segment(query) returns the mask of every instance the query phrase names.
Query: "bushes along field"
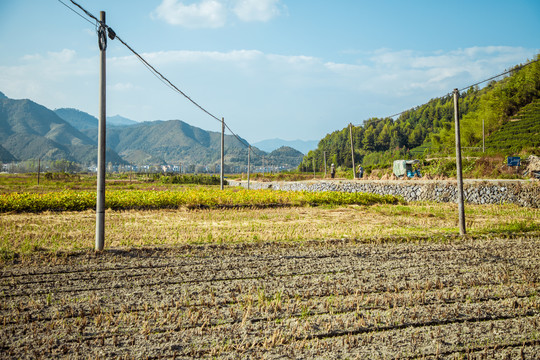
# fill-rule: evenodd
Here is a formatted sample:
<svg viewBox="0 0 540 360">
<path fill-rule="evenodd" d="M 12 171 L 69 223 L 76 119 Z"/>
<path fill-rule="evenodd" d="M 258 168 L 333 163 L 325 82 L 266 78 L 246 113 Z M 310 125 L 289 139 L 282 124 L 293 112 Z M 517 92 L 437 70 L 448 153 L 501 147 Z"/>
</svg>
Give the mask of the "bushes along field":
<svg viewBox="0 0 540 360">
<path fill-rule="evenodd" d="M 204 188 L 193 188 L 180 191 L 173 191 L 113 190 L 106 193 L 106 208 L 114 210 L 141 209 L 158 209 L 186 207 L 191 208 L 248 207 L 291 206 L 322 205 L 347 205 L 351 204 L 364 205 L 369 205 L 378 203 L 393 204 L 400 201 L 397 197 L 389 195 L 382 196 L 378 195 L 361 193 L 342 193 L 334 192 L 320 193 L 261 190 L 227 189 L 220 191 Z M 96 192 L 67 190 L 67 191 L 40 194 L 34 193 L 14 193 L 0 194 L 0 212 L 32 212 L 55 211 L 81 211 L 96 208 Z"/>
</svg>

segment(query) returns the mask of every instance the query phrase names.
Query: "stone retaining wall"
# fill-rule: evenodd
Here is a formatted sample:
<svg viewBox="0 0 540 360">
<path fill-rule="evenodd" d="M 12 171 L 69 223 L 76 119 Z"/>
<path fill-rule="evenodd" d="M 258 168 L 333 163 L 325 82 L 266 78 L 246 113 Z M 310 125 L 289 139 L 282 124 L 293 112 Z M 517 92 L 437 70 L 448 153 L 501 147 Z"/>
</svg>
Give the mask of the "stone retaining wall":
<svg viewBox="0 0 540 360">
<path fill-rule="evenodd" d="M 298 191 L 327 191 L 360 192 L 397 195 L 402 197 L 407 201 L 457 202 L 457 182 L 450 180 L 441 181 L 437 180 L 410 180 L 406 181 L 362 180 L 314 180 L 312 181 L 284 182 L 250 182 L 250 189 L 268 189 Z M 540 182 L 532 180 L 464 180 L 464 186 L 465 198 L 468 203 L 477 204 L 488 204 L 511 203 L 529 207 L 540 208 Z M 240 181 L 228 180 L 229 185 L 247 187 L 247 181 Z"/>
</svg>

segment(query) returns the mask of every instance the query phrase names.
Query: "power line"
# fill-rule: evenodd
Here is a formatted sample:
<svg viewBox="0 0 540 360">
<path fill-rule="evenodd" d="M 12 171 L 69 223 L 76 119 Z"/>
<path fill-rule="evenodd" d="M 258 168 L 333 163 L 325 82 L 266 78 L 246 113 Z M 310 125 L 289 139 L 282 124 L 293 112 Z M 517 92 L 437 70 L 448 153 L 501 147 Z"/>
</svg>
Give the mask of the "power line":
<svg viewBox="0 0 540 360">
<path fill-rule="evenodd" d="M 94 20 L 99 23 L 100 23 L 100 20 L 99 20 L 93 15 L 77 3 L 75 1 L 71 0 L 70 0 L 72 4 L 73 4 L 82 10 L 86 15 Z"/>
<path fill-rule="evenodd" d="M 494 76 L 482 81 L 476 83 L 458 90 L 458 91 L 462 91 L 481 84 L 489 81 L 494 79 L 512 72 L 517 71 L 523 68 L 536 62 L 540 61 L 540 57 L 539 59 L 533 60 L 525 64 L 516 67 Z"/>
<path fill-rule="evenodd" d="M 507 74 L 513 72 L 517 71 L 523 68 L 536 62 L 540 61 L 540 57 L 539 59 L 533 60 L 526 63 L 522 65 L 518 66 L 489 78 L 473 84 L 462 88 L 458 90 L 460 92 L 464 90 L 466 90 L 484 83 L 490 81 Z M 386 118 L 393 118 L 407 112 L 411 110 L 412 109 L 408 109 L 401 112 L 385 117 Z M 442 96 L 432 99 L 434 100 L 443 98 L 443 97 L 452 95 L 453 94 L 449 93 Z"/>
<path fill-rule="evenodd" d="M 121 38 L 116 34 L 114 30 L 105 24 L 103 24 L 93 15 L 73 0 L 70 0 L 73 4 L 83 11 L 87 16 L 99 23 L 108 30 L 110 40 L 117 39 L 136 56 L 136 57 L 151 73 L 168 87 L 174 91 L 175 91 L 183 96 L 203 112 L 219 122 L 223 121 L 211 113 L 181 90 L 153 66 Z M 251 145 L 234 133 L 225 122 L 225 126 L 241 144 L 249 148 Z M 91 23 L 92 22 L 60 0 L 57 0 L 60 2 L 85 20 Z"/>
<path fill-rule="evenodd" d="M 148 68 L 155 74 L 157 75 L 171 87 L 200 109 L 208 115 L 221 123 L 221 119 L 220 119 L 208 111 L 196 102 L 176 86 L 162 74 L 157 70 L 150 64 L 139 54 L 125 42 L 117 35 L 116 38 L 125 46 Z"/>
<path fill-rule="evenodd" d="M 59 2 L 76 14 L 86 21 L 93 25 L 97 25 L 96 24 L 89 20 L 81 14 L 71 7 L 65 3 L 61 0 L 58 0 Z"/>
<path fill-rule="evenodd" d="M 249 148 L 251 146 L 247 142 L 232 131 L 229 126 L 225 123 L 225 126 L 238 141 L 243 145 Z"/>
</svg>

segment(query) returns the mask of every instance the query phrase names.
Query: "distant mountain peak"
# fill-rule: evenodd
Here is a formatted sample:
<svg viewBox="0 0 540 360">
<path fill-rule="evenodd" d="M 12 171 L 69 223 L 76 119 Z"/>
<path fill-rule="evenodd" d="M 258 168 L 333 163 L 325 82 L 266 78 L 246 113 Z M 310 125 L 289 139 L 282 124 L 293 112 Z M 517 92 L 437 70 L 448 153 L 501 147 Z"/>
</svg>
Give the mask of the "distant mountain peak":
<svg viewBox="0 0 540 360">
<path fill-rule="evenodd" d="M 128 126 L 137 124 L 138 122 L 135 121 L 119 115 L 115 115 L 113 116 L 107 117 L 107 125 L 110 126 Z"/>
<path fill-rule="evenodd" d="M 95 117 L 85 112 L 72 108 L 60 108 L 53 111 L 61 118 L 79 130 L 84 130 L 98 127 L 98 119 Z"/>
<path fill-rule="evenodd" d="M 271 152 L 284 146 L 290 147 L 304 154 L 306 154 L 311 150 L 317 149 L 318 141 L 314 140 L 285 140 L 277 138 L 260 141 L 252 144 L 262 150 L 267 152 Z"/>
<path fill-rule="evenodd" d="M 79 130 L 84 130 L 96 128 L 98 127 L 99 121 L 97 118 L 83 111 L 77 109 L 71 108 L 60 108 L 53 111 L 63 119 Z M 137 122 L 119 115 L 115 115 L 107 118 L 106 124 L 108 128 L 111 127 L 120 127 L 133 125 L 138 124 Z"/>
</svg>

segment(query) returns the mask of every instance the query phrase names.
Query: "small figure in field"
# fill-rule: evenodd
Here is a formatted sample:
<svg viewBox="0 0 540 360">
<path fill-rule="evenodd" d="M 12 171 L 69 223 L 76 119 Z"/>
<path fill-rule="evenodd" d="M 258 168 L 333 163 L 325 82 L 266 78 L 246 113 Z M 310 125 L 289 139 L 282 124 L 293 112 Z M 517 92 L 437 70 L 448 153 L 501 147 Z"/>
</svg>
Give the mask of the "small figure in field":
<svg viewBox="0 0 540 360">
<path fill-rule="evenodd" d="M 332 180 L 334 177 L 335 179 L 335 167 L 333 163 L 332 162 L 330 172 Z"/>
<path fill-rule="evenodd" d="M 357 178 L 360 179 L 363 177 L 364 170 L 362 166 L 360 165 L 358 165 L 357 170 Z"/>
</svg>

